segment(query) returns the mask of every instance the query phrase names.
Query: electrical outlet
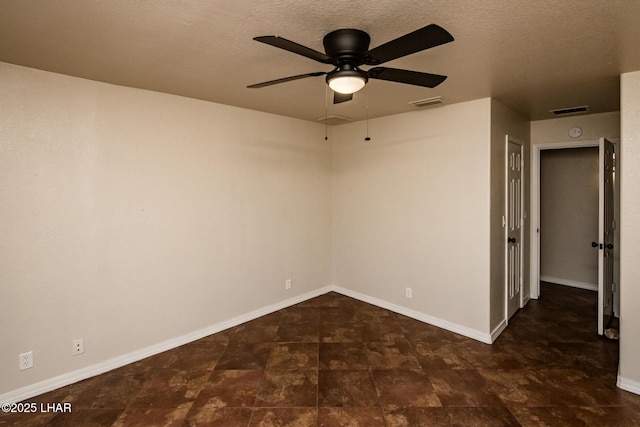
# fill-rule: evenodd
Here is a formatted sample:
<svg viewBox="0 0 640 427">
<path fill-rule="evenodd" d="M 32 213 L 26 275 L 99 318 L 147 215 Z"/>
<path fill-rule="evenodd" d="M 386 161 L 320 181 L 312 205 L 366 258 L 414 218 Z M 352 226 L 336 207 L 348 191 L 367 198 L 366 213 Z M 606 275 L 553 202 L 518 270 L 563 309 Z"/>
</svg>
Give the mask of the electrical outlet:
<svg viewBox="0 0 640 427">
<path fill-rule="evenodd" d="M 406 287 L 405 292 L 405 296 L 408 298 L 412 298 L 412 288 L 408 287 Z"/>
<path fill-rule="evenodd" d="M 33 367 L 34 362 L 33 359 L 33 353 L 34 352 L 30 351 L 25 353 L 19 354 L 19 369 L 22 370 L 28 369 Z"/>
<path fill-rule="evenodd" d="M 290 290 L 292 286 L 292 282 L 291 279 L 287 279 L 285 282 L 285 288 L 286 290 Z"/>
<path fill-rule="evenodd" d="M 78 355 L 84 353 L 84 343 L 83 339 L 77 339 L 72 341 L 72 355 Z"/>
</svg>

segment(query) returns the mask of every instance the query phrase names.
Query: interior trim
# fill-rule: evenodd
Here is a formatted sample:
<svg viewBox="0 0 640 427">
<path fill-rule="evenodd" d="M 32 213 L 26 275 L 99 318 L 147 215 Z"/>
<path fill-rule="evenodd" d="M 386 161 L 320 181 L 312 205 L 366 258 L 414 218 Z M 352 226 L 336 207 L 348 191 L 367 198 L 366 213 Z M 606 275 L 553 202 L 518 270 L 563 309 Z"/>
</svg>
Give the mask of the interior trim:
<svg viewBox="0 0 640 427">
<path fill-rule="evenodd" d="M 553 284 L 567 286 L 582 289 L 593 291 L 598 291 L 598 284 L 577 281 L 547 276 L 541 275 L 539 280 L 542 282 L 547 282 Z"/>
<path fill-rule="evenodd" d="M 339 293 L 379 307 L 387 309 L 394 312 L 452 332 L 457 333 L 487 344 L 492 344 L 492 339 L 491 334 L 486 333 L 432 316 L 395 304 L 373 297 L 337 286 L 333 286 L 333 290 Z"/>
<path fill-rule="evenodd" d="M 640 395 L 640 382 L 634 381 L 623 377 L 618 374 L 617 387 L 621 389 L 635 394 Z"/>
</svg>

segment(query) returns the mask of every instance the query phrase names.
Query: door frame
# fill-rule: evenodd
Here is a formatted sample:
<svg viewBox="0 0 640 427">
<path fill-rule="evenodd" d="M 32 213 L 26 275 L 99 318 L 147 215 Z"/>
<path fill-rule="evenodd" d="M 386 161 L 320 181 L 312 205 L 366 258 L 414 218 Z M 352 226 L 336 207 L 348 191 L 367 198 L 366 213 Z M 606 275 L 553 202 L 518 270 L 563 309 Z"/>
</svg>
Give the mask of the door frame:
<svg viewBox="0 0 640 427">
<path fill-rule="evenodd" d="M 619 251 L 619 243 L 616 239 L 616 232 L 618 220 L 616 216 L 615 171 L 615 144 L 602 136 L 599 140 L 599 221 L 599 231 L 598 240 L 602 245 L 602 250 L 598 250 L 598 334 L 603 335 L 608 322 L 615 314 L 613 301 L 616 282 L 615 265 L 615 253 Z M 611 180 L 611 186 L 607 192 L 607 145 L 612 147 Z M 607 296 L 605 290 L 611 293 L 611 313 L 605 313 L 605 300 Z M 607 194 L 610 199 L 609 204 L 611 217 L 607 217 Z M 614 250 L 608 250 L 603 246 L 608 242 L 614 245 Z M 607 275 L 609 259 L 611 271 Z M 608 231 L 612 232 L 607 240 Z M 609 317 L 605 323 L 605 315 Z M 614 226 L 609 230 L 610 224 Z"/>
<path fill-rule="evenodd" d="M 509 143 L 513 143 L 520 146 L 521 158 L 521 166 L 520 173 L 521 177 L 520 188 L 520 205 L 521 221 L 519 241 L 524 243 L 524 237 L 525 229 L 524 225 L 525 199 L 525 176 L 524 172 L 526 165 L 524 161 L 524 150 L 525 144 L 523 141 L 506 134 L 505 139 L 505 209 L 503 218 L 505 257 L 504 261 L 505 269 L 505 317 L 507 325 L 510 319 L 509 312 L 509 245 L 507 240 L 509 233 L 509 216 L 508 218 L 509 206 Z M 524 281 L 524 245 L 522 245 L 520 252 L 520 285 L 519 308 L 524 307 L 524 291 L 523 287 Z"/>
<path fill-rule="evenodd" d="M 538 299 L 540 295 L 540 203 L 540 159 L 541 151 L 546 150 L 555 149 L 599 147 L 601 142 L 598 138 L 594 140 L 586 140 L 544 143 L 532 144 L 531 160 L 531 198 L 530 259 L 530 297 L 533 299 Z M 615 153 L 619 153 L 619 138 L 606 138 L 614 144 Z M 614 191 L 615 201 L 619 200 L 619 185 L 616 185 Z M 620 164 L 617 157 L 616 165 Z M 619 216 L 619 210 L 615 216 Z"/>
</svg>

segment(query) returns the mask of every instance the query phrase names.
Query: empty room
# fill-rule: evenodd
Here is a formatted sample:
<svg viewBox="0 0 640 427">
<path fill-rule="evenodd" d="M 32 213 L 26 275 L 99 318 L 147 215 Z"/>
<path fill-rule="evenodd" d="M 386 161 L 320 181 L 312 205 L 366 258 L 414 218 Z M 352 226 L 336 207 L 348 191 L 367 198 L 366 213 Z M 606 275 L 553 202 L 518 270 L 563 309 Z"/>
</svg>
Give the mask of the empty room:
<svg viewBox="0 0 640 427">
<path fill-rule="evenodd" d="M 0 425 L 441 426 L 640 425 L 640 193 L 637 187 L 640 174 L 640 3 L 620 0 L 468 1 L 185 1 L 3 0 L 0 9 Z M 560 160 L 561 153 L 586 153 L 583 161 Z M 575 202 L 588 189 L 588 212 Z"/>
</svg>

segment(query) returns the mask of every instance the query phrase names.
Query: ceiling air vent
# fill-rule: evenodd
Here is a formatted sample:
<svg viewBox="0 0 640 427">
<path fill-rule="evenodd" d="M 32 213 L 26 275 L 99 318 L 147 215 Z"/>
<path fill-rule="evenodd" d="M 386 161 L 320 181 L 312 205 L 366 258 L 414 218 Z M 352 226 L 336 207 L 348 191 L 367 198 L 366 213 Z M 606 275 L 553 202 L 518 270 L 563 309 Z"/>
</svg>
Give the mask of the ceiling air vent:
<svg viewBox="0 0 640 427">
<path fill-rule="evenodd" d="M 435 96 L 437 97 L 434 97 L 423 99 L 413 101 L 409 102 L 409 104 L 414 106 L 420 108 L 428 106 L 440 104 L 444 103 L 443 97 L 439 96 Z"/>
<path fill-rule="evenodd" d="M 583 106 L 573 107 L 552 110 L 548 110 L 556 116 L 557 116 L 571 115 L 589 113 L 590 109 L 588 105 Z"/>
<path fill-rule="evenodd" d="M 347 117 L 336 115 L 329 115 L 331 116 L 322 117 L 317 120 L 328 125 L 337 125 L 349 122 L 353 119 Z"/>
</svg>

